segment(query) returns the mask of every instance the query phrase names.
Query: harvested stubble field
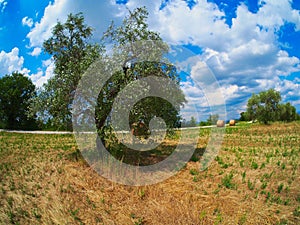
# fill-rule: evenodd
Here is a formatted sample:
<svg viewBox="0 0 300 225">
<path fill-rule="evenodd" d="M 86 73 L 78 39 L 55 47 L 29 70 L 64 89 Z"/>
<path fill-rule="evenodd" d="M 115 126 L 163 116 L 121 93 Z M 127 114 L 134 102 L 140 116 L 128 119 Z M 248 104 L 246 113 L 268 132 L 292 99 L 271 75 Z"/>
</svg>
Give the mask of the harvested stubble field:
<svg viewBox="0 0 300 225">
<path fill-rule="evenodd" d="M 300 126 L 298 122 L 287 124 L 276 124 L 268 126 L 258 125 L 240 126 L 227 128 L 221 151 L 209 168 L 204 171 L 199 171 L 199 162 L 190 161 L 177 175 L 161 183 L 155 185 L 140 187 L 125 186 L 113 183 L 103 178 L 96 173 L 85 163 L 77 149 L 74 137 L 70 135 L 55 135 L 0 133 L 0 179 L 1 183 L 0 198 L 0 224 L 7 224 L 156 224 L 300 224 Z M 202 132 L 198 145 L 199 149 L 205 147 L 209 132 Z"/>
</svg>

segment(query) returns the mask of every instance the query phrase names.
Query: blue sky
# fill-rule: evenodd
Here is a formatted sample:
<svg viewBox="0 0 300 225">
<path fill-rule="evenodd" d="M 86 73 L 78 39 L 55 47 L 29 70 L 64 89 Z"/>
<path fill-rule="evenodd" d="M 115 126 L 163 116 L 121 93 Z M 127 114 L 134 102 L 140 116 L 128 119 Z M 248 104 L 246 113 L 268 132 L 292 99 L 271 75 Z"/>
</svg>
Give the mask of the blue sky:
<svg viewBox="0 0 300 225">
<path fill-rule="evenodd" d="M 159 32 L 165 41 L 176 49 L 182 48 L 190 52 L 183 57 L 177 58 L 180 67 L 187 70 L 181 73 L 182 80 L 181 88 L 192 103 L 184 108 L 183 113 L 187 119 L 194 115 L 200 120 L 206 118 L 210 112 L 210 106 L 217 106 L 219 101 L 212 102 L 208 99 L 218 99 L 218 93 L 226 100 L 227 119 L 238 118 L 240 112 L 245 110 L 247 100 L 252 94 L 272 88 L 281 92 L 284 102 L 290 101 L 300 112 L 300 1 L 284 0 L 243 0 L 238 1 L 230 0 L 151 0 L 106 0 L 102 1 L 82 0 L 55 0 L 51 1 L 43 0 L 0 0 L 0 77 L 17 70 L 29 76 L 38 87 L 42 86 L 53 73 L 54 66 L 50 56 L 44 53 L 42 49 L 42 42 L 51 36 L 51 28 L 59 21 L 64 21 L 69 13 L 83 12 L 86 19 L 86 23 L 94 28 L 94 41 L 98 41 L 112 19 L 119 24 L 128 10 L 125 8 L 133 9 L 140 6 L 147 6 L 149 13 L 149 25 L 151 29 Z M 207 75 L 216 77 L 217 84 L 207 83 Z M 194 112 L 191 105 L 197 106 L 198 116 Z"/>
</svg>

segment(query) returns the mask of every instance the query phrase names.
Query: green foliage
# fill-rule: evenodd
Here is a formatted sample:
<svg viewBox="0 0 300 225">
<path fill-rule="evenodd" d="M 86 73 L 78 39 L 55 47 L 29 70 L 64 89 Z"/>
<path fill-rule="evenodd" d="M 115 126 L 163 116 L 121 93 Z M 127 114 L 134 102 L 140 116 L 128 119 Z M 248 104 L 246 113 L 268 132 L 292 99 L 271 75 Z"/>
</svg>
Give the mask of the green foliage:
<svg viewBox="0 0 300 225">
<path fill-rule="evenodd" d="M 55 65 L 54 76 L 37 92 L 38 94 L 30 103 L 30 115 L 38 117 L 43 123 L 47 125 L 47 129 L 72 129 L 72 116 L 71 112 L 76 88 L 84 73 L 96 59 L 105 59 L 111 52 L 114 57 L 122 60 L 123 68 L 113 74 L 103 87 L 98 97 L 95 117 L 97 126 L 102 134 L 101 130 L 107 125 L 109 125 L 110 114 L 115 98 L 122 89 L 131 82 L 141 78 L 153 75 L 161 77 L 169 78 L 179 84 L 179 76 L 174 66 L 167 63 L 167 60 L 162 56 L 170 50 L 167 45 L 162 40 L 158 33 L 149 30 L 146 21 L 148 14 L 146 8 L 138 8 L 133 11 L 129 11 L 129 15 L 124 20 L 122 26 L 116 27 L 113 22 L 102 37 L 103 44 L 108 40 L 110 48 L 106 51 L 98 45 L 94 44 L 90 44 L 89 40 L 92 35 L 92 28 L 86 25 L 82 14 L 69 14 L 66 23 L 58 22 L 52 31 L 52 36 L 43 43 L 44 50 L 51 55 Z M 150 120 L 155 116 L 161 117 L 166 123 L 168 128 L 180 126 L 180 118 L 178 110 L 185 100 L 178 84 L 178 104 L 173 106 L 164 99 L 156 97 L 151 97 L 143 99 L 135 104 L 130 113 L 130 124 L 142 122 L 148 127 Z M 151 41 L 150 46 L 146 46 L 145 49 L 135 48 L 132 44 L 141 41 Z M 158 59 L 154 62 L 150 61 L 138 62 L 139 57 Z M 171 95 L 168 89 L 165 90 L 166 95 Z"/>
<path fill-rule="evenodd" d="M 233 174 L 231 171 L 228 175 L 227 173 L 223 179 L 222 177 L 222 185 L 227 188 L 230 189 L 237 189 L 237 185 L 235 182 L 234 184 L 232 180 L 233 178 Z"/>
<path fill-rule="evenodd" d="M 279 120 L 281 121 L 288 122 L 295 121 L 297 118 L 296 108 L 293 106 L 292 106 L 289 102 L 285 104 L 281 104 L 279 108 L 280 109 L 279 112 Z"/>
<path fill-rule="evenodd" d="M 271 121 L 276 121 L 278 116 L 279 103 L 281 99 L 280 93 L 279 92 L 274 90 L 275 89 L 269 89 L 271 90 L 260 92 L 258 95 L 254 94 L 252 96 L 248 101 L 247 108 L 247 114 L 249 115 L 249 119 L 254 120 L 258 119 L 257 120 L 266 124 Z"/>
<path fill-rule="evenodd" d="M 246 112 L 241 112 L 240 115 L 240 119 L 238 120 L 243 121 L 249 121 L 250 119 L 249 118 L 249 114 Z"/>
<path fill-rule="evenodd" d="M 190 126 L 192 127 L 196 127 L 197 126 L 197 122 L 195 118 L 195 117 L 192 116 L 190 122 Z"/>
<path fill-rule="evenodd" d="M 280 183 L 277 188 L 277 192 L 280 193 L 281 193 L 282 189 L 283 191 L 284 184 L 282 183 Z"/>
<path fill-rule="evenodd" d="M 129 15 L 124 19 L 122 25 L 117 27 L 112 23 L 103 36 L 103 42 L 108 42 L 113 48 L 110 52 L 113 52 L 113 56 L 121 60 L 123 67 L 120 71 L 115 72 L 104 85 L 98 96 L 97 104 L 95 113 L 97 127 L 100 131 L 100 135 L 103 136 L 103 128 L 111 124 L 110 115 L 114 101 L 119 93 L 130 83 L 145 77 L 152 76 L 168 78 L 178 84 L 177 90 L 178 96 L 176 96 L 177 101 L 177 105 L 172 105 L 167 101 L 158 97 L 149 97 L 139 100 L 132 108 L 127 102 L 123 102 L 123 106 L 127 105 L 130 109 L 129 122 L 131 127 L 135 124 L 143 123 L 148 130 L 149 124 L 153 117 L 160 117 L 165 121 L 167 128 L 178 127 L 180 124 L 179 108 L 185 100 L 179 86 L 179 76 L 175 67 L 167 62 L 163 55 L 169 51 L 168 47 L 162 40 L 159 34 L 148 29 L 148 25 L 146 21 L 148 13 L 145 7 L 138 8 L 133 11 L 129 11 Z M 163 91 L 167 97 L 171 95 L 175 91 L 169 90 L 167 86 Z M 129 93 L 125 96 L 128 97 L 128 102 L 134 97 L 133 93 Z M 140 93 L 147 93 L 147 86 L 143 90 L 136 90 Z M 142 62 L 140 59 L 146 59 Z M 148 60 L 149 58 L 155 61 Z"/>
<path fill-rule="evenodd" d="M 210 124 L 206 121 L 202 121 L 198 124 L 201 126 L 209 126 Z"/>
<path fill-rule="evenodd" d="M 198 170 L 193 168 L 194 169 L 190 169 L 190 174 L 193 175 L 198 175 L 199 173 L 199 171 Z"/>
<path fill-rule="evenodd" d="M 251 168 L 254 169 L 258 169 L 259 166 L 258 165 L 256 162 L 252 162 L 251 164 Z"/>
<path fill-rule="evenodd" d="M 42 89 L 38 91 L 38 96 L 30 104 L 31 115 L 36 115 L 44 122 L 49 122 L 49 120 L 54 127 L 71 130 L 71 111 L 72 103 L 77 85 L 83 74 L 93 61 L 94 62 L 100 55 L 100 48 L 98 45 L 89 43 L 89 39 L 92 35 L 92 28 L 84 24 L 84 16 L 81 13 L 77 14 L 69 14 L 66 22 L 64 23 L 58 22 L 52 30 L 52 36 L 43 43 L 44 51 L 52 55 L 55 65 L 54 76 L 44 85 Z"/>
<path fill-rule="evenodd" d="M 300 206 L 296 207 L 298 208 L 295 208 L 294 212 L 293 210 L 293 215 L 296 217 L 300 217 Z"/>
<path fill-rule="evenodd" d="M 254 190 L 255 186 L 255 183 L 254 183 L 250 181 L 252 180 L 248 179 L 247 185 L 249 189 L 250 190 Z"/>
<path fill-rule="evenodd" d="M 188 121 L 187 122 L 184 118 L 181 123 L 181 127 L 196 127 L 197 126 L 197 122 L 195 117 L 192 116 L 190 120 Z"/>
<path fill-rule="evenodd" d="M 37 124 L 34 117 L 30 118 L 27 117 L 29 101 L 35 94 L 35 87 L 31 80 L 27 77 L 17 72 L 15 72 L 10 75 L 6 75 L 0 79 L 0 124 L 3 128 L 12 129 L 37 129 Z"/>
<path fill-rule="evenodd" d="M 280 104 L 281 98 L 280 92 L 276 91 L 273 89 L 269 89 L 269 90 L 261 92 L 258 94 L 253 94 L 251 98 L 248 100 L 247 107 L 247 111 L 241 113 L 240 121 L 257 120 L 262 123 L 267 124 L 274 121 L 280 121 L 289 122 L 297 120 L 296 108 L 289 103 L 284 104 Z"/>
<path fill-rule="evenodd" d="M 219 118 L 219 115 L 217 114 L 212 114 L 212 116 L 211 114 L 207 120 L 207 123 L 210 125 L 215 125 L 217 122 Z"/>
</svg>

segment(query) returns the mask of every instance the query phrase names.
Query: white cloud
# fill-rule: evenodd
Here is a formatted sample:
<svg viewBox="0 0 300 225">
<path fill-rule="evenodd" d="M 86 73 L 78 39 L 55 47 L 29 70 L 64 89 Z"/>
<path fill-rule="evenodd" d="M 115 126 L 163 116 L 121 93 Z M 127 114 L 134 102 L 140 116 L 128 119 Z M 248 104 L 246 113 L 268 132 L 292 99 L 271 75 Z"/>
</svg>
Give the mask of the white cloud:
<svg viewBox="0 0 300 225">
<path fill-rule="evenodd" d="M 27 36 L 30 40 L 30 46 L 33 47 L 41 47 L 44 40 L 45 40 L 50 37 L 52 28 L 57 22 L 57 20 L 64 20 L 66 19 L 66 15 L 68 12 L 68 3 L 67 5 L 68 0 L 55 0 L 54 4 L 50 2 L 49 5 L 45 8 L 44 15 L 40 22 L 36 22 L 33 27 L 33 29 L 29 32 Z"/>
<path fill-rule="evenodd" d="M 207 64 L 201 61 L 198 61 L 196 65 L 192 67 L 191 74 L 192 78 L 196 81 L 198 81 L 196 82 L 202 85 L 200 86 L 207 86 L 212 84 L 216 81 L 215 78 L 212 73 L 210 69 L 208 68 Z"/>
<path fill-rule="evenodd" d="M 5 74 L 10 74 L 17 71 L 24 74 L 26 76 L 30 78 L 37 87 L 41 87 L 49 78 L 53 76 L 54 68 L 54 63 L 52 59 L 47 60 L 43 61 L 43 69 L 39 69 L 39 71 L 35 74 L 31 74 L 29 69 L 23 67 L 24 61 L 24 60 L 23 56 L 19 56 L 19 49 L 16 47 L 11 50 L 11 52 L 6 53 L 5 51 L 1 51 L 0 54 L 0 76 L 7 75 Z"/>
<path fill-rule="evenodd" d="M 27 26 L 31 28 L 33 25 L 33 19 L 32 18 L 28 18 L 27 16 L 22 19 L 22 24 L 23 26 Z"/>
<path fill-rule="evenodd" d="M 57 23 L 58 21 L 63 22 L 67 19 L 67 15 L 71 13 L 76 13 L 83 12 L 85 18 L 85 22 L 89 25 L 94 29 L 95 38 L 99 41 L 102 34 L 107 28 L 111 21 L 121 19 L 122 11 L 125 6 L 118 6 L 112 1 L 102 1 L 101 3 L 93 1 L 88 1 L 80 0 L 76 1 L 68 0 L 55 0 L 52 4 L 51 1 L 44 11 L 44 14 L 41 20 L 33 25 L 32 29 L 27 35 L 30 41 L 30 47 L 41 47 L 44 40 L 48 39 L 51 35 L 52 29 Z"/>
<path fill-rule="evenodd" d="M 300 99 L 299 95 L 300 85 L 300 80 L 296 78 L 297 79 L 291 80 L 278 80 L 278 82 L 276 82 L 275 89 L 281 93 L 282 99 L 285 102 L 291 102 L 293 106 L 294 105 L 299 107 L 300 105 Z"/>
<path fill-rule="evenodd" d="M 284 101 L 288 101 L 292 96 L 294 98 L 299 95 L 299 81 L 295 81 L 293 82 L 285 80 L 281 80 L 278 76 L 260 75 L 255 77 L 253 76 L 248 79 L 247 74 L 241 74 L 235 77 L 231 76 L 224 76 L 225 81 L 217 82 L 204 61 L 201 61 L 201 57 L 190 57 L 187 61 L 181 63 L 182 69 L 186 69 L 191 68 L 190 76 L 188 80 L 182 83 L 181 87 L 189 103 L 186 108 L 183 109 L 183 114 L 187 119 L 191 116 L 198 116 L 193 111 L 191 105 L 196 105 L 197 109 L 204 117 L 212 113 L 216 113 L 216 106 L 223 104 L 225 99 L 225 101 L 228 113 L 228 118 L 239 118 L 240 112 L 244 111 L 248 100 L 252 93 L 257 93 L 271 88 L 275 88 L 281 92 Z M 273 66 L 279 68 L 282 61 L 284 64 L 291 63 L 290 60 L 286 60 L 287 53 L 283 52 L 280 52 L 280 57 L 278 61 L 279 63 Z M 295 104 L 298 102 L 292 99 L 291 102 Z M 243 78 L 246 82 L 238 80 Z M 214 55 L 214 51 L 210 54 Z M 251 81 L 251 83 L 247 83 L 247 81 Z M 256 72 L 254 68 L 253 73 Z M 287 95 L 291 97 L 284 97 Z"/>
<path fill-rule="evenodd" d="M 54 70 L 55 68 L 54 61 L 50 59 L 51 60 L 44 61 L 43 63 L 46 68 L 45 74 L 45 78 L 48 80 L 50 78 L 54 75 Z"/>
<path fill-rule="evenodd" d="M 169 2 L 169 4 L 162 10 L 158 12 L 158 16 L 154 17 L 159 21 L 155 25 L 155 29 L 159 30 L 163 37 L 171 43 L 189 43 L 201 46 L 201 47 L 205 46 L 214 49 L 221 47 L 220 42 L 226 43 L 226 33 L 229 28 L 222 17 L 226 15 L 218 9 L 215 4 L 206 2 L 205 0 L 199 0 L 198 4 L 195 5 L 192 10 L 188 8 L 186 3 L 183 1 L 175 0 Z"/>
<path fill-rule="evenodd" d="M 232 19 L 232 25 L 230 28 L 226 23 L 224 17 L 224 12 L 220 11 L 215 4 L 204 0 L 199 0 L 193 8 L 189 9 L 184 1 L 179 0 L 169 1 L 168 6 L 158 12 L 158 16 L 154 16 L 157 20 L 153 27 L 157 28 L 164 37 L 171 43 L 191 43 L 205 48 L 209 48 L 220 52 L 227 51 L 233 47 L 237 47 L 254 39 L 261 42 L 269 43 L 273 43 L 276 39 L 274 32 L 276 30 L 286 22 L 294 23 L 300 27 L 300 18 L 299 11 L 292 9 L 289 0 L 275 1 L 268 1 L 261 7 L 257 13 L 253 13 L 249 11 L 246 5 L 242 4 L 237 8 L 237 17 Z"/>
<path fill-rule="evenodd" d="M 242 76 L 247 79 L 251 79 L 251 76 L 265 77 L 264 78 L 276 75 L 287 75 L 293 72 L 300 70 L 298 58 L 290 56 L 279 48 L 276 31 L 286 22 L 296 23 L 296 26 L 300 25 L 300 16 L 299 11 L 292 9 L 288 0 L 278 1 L 267 1 L 259 10 L 256 14 L 250 12 L 244 4 L 237 7 L 237 17 L 233 19 L 231 28 L 223 20 L 224 13 L 219 10 L 215 4 L 201 0 L 194 6 L 192 10 L 187 7 L 185 1 L 175 0 L 169 3 L 159 14 L 158 20 L 161 22 L 158 28 L 161 33 L 169 42 L 179 44 L 184 43 L 188 43 L 202 47 L 204 51 L 202 58 L 216 74 L 218 79 L 227 79 L 232 76 L 237 76 L 237 80 Z"/>
<path fill-rule="evenodd" d="M 11 52 L 6 52 L 2 50 L 0 53 L 0 75 L 2 76 L 7 74 L 11 74 L 13 72 L 17 71 L 22 73 L 27 74 L 30 72 L 27 68 L 23 68 L 24 58 L 21 56 L 19 56 L 19 49 L 16 47 L 12 49 Z"/>
<path fill-rule="evenodd" d="M 217 114 L 225 116 L 226 112 L 225 103 L 226 98 L 230 96 L 236 92 L 239 86 L 235 85 L 230 85 L 227 87 L 220 87 L 217 81 L 205 63 L 201 61 L 199 61 L 191 65 L 191 75 L 187 77 L 188 81 L 181 82 L 181 88 L 185 96 L 187 103 L 181 112 L 182 112 L 184 118 L 189 119 L 192 115 L 199 120 L 206 120 L 210 114 Z"/>
<path fill-rule="evenodd" d="M 276 27 L 284 25 L 285 22 L 290 22 L 295 24 L 296 26 L 296 30 L 299 31 L 300 29 L 300 18 L 299 11 L 294 9 L 292 9 L 291 4 L 292 1 L 288 0 L 283 0 L 279 1 L 273 0 L 263 0 L 259 1 L 265 3 L 263 7 L 259 10 L 258 17 L 259 24 L 260 24 L 267 27 Z"/>
<path fill-rule="evenodd" d="M 39 56 L 42 51 L 43 50 L 39 47 L 35 47 L 34 50 L 29 54 L 32 56 Z"/>
<path fill-rule="evenodd" d="M 8 2 L 4 0 L 0 0 L 0 5 L 1 13 L 3 13 L 8 3 Z"/>
<path fill-rule="evenodd" d="M 33 74 L 32 74 L 28 76 L 36 86 L 37 87 L 41 87 L 44 80 L 44 72 L 41 70 L 40 69 L 37 73 Z"/>
<path fill-rule="evenodd" d="M 54 61 L 51 59 L 43 61 L 43 69 L 39 69 L 39 71 L 35 74 L 31 74 L 29 77 L 36 86 L 37 87 L 42 87 L 44 83 L 46 83 L 48 79 L 52 77 L 54 73 Z"/>
<path fill-rule="evenodd" d="M 244 85 L 251 82 L 251 80 L 272 78 L 274 76 L 287 76 L 294 72 L 300 71 L 300 62 L 299 58 L 289 56 L 287 52 L 282 50 L 277 49 L 274 45 L 265 43 L 259 43 L 255 40 L 250 41 L 250 42 L 233 49 L 227 52 L 216 52 L 211 56 L 211 49 L 206 49 L 204 52 L 203 58 L 212 70 L 220 82 L 234 82 L 238 84 Z M 210 58 L 205 56 L 210 54 Z"/>
<path fill-rule="evenodd" d="M 300 62 L 299 58 L 290 55 L 285 51 L 280 49 L 282 45 L 278 41 L 278 32 L 281 27 L 287 23 L 294 23 L 297 32 L 300 27 L 300 15 L 299 10 L 292 9 L 291 5 L 291 1 L 287 0 L 278 1 L 274 0 L 267 0 L 259 9 L 257 13 L 253 13 L 249 11 L 246 5 L 242 4 L 237 8 L 237 17 L 232 19 L 232 25 L 228 26 L 225 21 L 224 16 L 224 12 L 220 11 L 214 3 L 210 3 L 205 0 L 199 0 L 192 9 L 188 8 L 184 2 L 179 0 L 169 1 L 168 6 L 158 12 L 158 16 L 149 15 L 157 20 L 153 25 L 169 43 L 176 44 L 191 44 L 201 47 L 204 52 L 199 56 L 201 61 L 207 64 L 219 82 L 228 106 L 237 113 L 241 109 L 245 107 L 246 101 L 252 93 L 257 93 L 268 88 L 274 88 L 279 81 L 283 81 L 278 76 L 289 76 L 291 73 L 300 71 Z M 191 73 L 194 80 L 207 83 L 207 76 L 200 63 L 198 66 L 194 66 Z M 185 89 L 190 89 L 190 91 L 197 92 L 197 87 L 193 85 L 191 86 L 183 86 L 184 92 L 189 93 Z M 299 91 L 293 93 L 300 98 Z M 191 56 L 189 63 L 196 60 Z M 277 81 L 273 82 L 276 77 Z"/>
</svg>

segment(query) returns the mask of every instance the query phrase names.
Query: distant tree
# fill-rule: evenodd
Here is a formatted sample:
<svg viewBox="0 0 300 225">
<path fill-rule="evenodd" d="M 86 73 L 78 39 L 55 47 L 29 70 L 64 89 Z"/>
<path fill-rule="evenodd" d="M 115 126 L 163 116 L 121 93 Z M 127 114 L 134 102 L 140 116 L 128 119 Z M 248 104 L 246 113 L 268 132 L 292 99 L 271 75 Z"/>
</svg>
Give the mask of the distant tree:
<svg viewBox="0 0 300 225">
<path fill-rule="evenodd" d="M 249 116 L 247 112 L 241 112 L 240 115 L 240 119 L 238 120 L 243 121 L 249 121 L 249 119 L 250 121 Z"/>
<path fill-rule="evenodd" d="M 280 92 L 273 90 L 275 89 L 269 89 L 271 90 L 261 92 L 258 94 L 253 94 L 251 98 L 248 100 L 247 107 L 247 111 L 241 113 L 241 120 L 257 120 L 262 123 L 267 124 L 273 121 L 280 121 L 289 122 L 297 120 L 296 108 L 289 103 L 289 102 L 284 104 L 280 103 L 281 99 Z"/>
<path fill-rule="evenodd" d="M 247 112 L 246 110 L 245 115 L 247 115 L 247 119 L 251 121 L 258 119 L 258 117 L 260 110 L 260 102 L 259 95 L 253 94 L 251 98 L 248 100 L 247 107 Z"/>
<path fill-rule="evenodd" d="M 29 130 L 38 128 L 37 127 L 36 119 L 27 117 L 29 101 L 35 94 L 35 86 L 29 78 L 18 72 L 14 72 L 10 75 L 7 75 L 1 78 L 0 79 L 0 118 L 3 128 L 10 129 L 24 129 Z"/>
<path fill-rule="evenodd" d="M 193 116 L 191 116 L 190 120 L 183 119 L 181 123 L 181 127 L 196 127 L 199 125 L 197 124 L 201 125 L 200 124 L 199 122 L 198 124 L 196 118 Z"/>
<path fill-rule="evenodd" d="M 188 125 L 188 121 L 185 121 L 187 120 L 183 118 L 181 122 L 180 127 L 187 127 Z"/>
<path fill-rule="evenodd" d="M 198 124 L 201 126 L 207 126 L 212 125 L 208 122 L 206 121 L 202 121 Z"/>
<path fill-rule="evenodd" d="M 284 104 L 280 104 L 279 109 L 280 113 L 279 111 L 279 120 L 282 121 L 288 122 L 295 121 L 297 118 L 296 108 L 293 106 L 288 102 L 289 103 Z"/>
<path fill-rule="evenodd" d="M 190 127 L 196 127 L 197 126 L 197 122 L 195 118 L 195 117 L 192 116 L 190 120 Z"/>
<path fill-rule="evenodd" d="M 219 118 L 219 115 L 217 114 L 212 114 L 212 116 L 211 114 L 207 120 L 207 123 L 210 125 L 215 125 L 217 122 Z"/>
<path fill-rule="evenodd" d="M 64 23 L 58 22 L 52 30 L 52 36 L 43 43 L 44 51 L 52 55 L 55 65 L 54 76 L 48 80 L 48 81 L 39 92 L 37 97 L 31 102 L 31 115 L 38 115 L 44 122 L 49 120 L 58 128 L 71 130 L 72 128 L 71 113 L 72 103 L 78 83 L 85 71 L 100 55 L 101 48 L 96 44 L 91 44 L 89 41 L 92 35 L 92 28 L 86 25 L 82 13 L 77 14 L 69 14 L 66 22 Z"/>
<path fill-rule="evenodd" d="M 279 103 L 281 99 L 280 92 L 276 91 L 273 89 L 269 89 L 269 90 L 261 92 L 258 94 L 253 94 L 251 98 L 248 100 L 247 109 L 247 114 L 249 115 L 249 119 L 252 120 L 257 120 L 265 124 L 268 124 L 269 122 L 278 120 L 279 116 L 280 109 L 280 105 Z"/>
</svg>

